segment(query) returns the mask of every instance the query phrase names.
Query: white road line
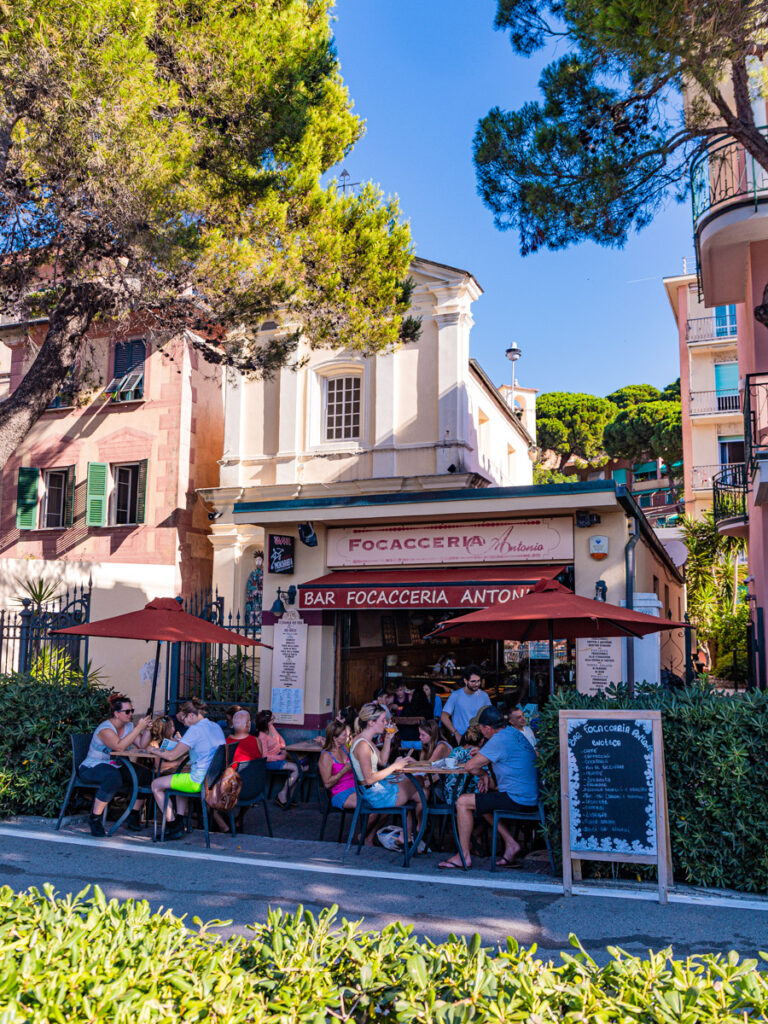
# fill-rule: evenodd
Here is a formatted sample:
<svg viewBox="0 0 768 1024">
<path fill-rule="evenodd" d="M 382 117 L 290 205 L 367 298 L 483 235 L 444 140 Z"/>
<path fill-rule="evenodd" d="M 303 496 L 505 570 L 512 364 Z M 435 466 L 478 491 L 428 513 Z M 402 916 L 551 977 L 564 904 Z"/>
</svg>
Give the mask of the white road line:
<svg viewBox="0 0 768 1024">
<path fill-rule="evenodd" d="M 459 872 L 423 873 L 369 869 L 351 863 L 334 865 L 305 861 L 294 862 L 244 854 L 240 856 L 210 851 L 186 850 L 164 845 L 143 844 L 70 835 L 60 832 L 46 832 L 0 825 L 0 836 L 64 845 L 91 847 L 95 849 L 186 860 L 209 861 L 247 867 L 371 879 L 470 888 L 489 888 L 514 892 L 563 896 L 561 883 L 542 880 L 529 880 L 518 876 L 509 881 L 502 877 L 491 878 L 487 872 L 481 877 Z M 669 892 L 670 903 L 768 912 L 768 900 L 701 892 Z M 619 888 L 606 885 L 598 887 L 574 885 L 574 894 L 582 896 L 652 902 L 657 902 L 658 897 L 656 887 L 645 890 Z"/>
</svg>

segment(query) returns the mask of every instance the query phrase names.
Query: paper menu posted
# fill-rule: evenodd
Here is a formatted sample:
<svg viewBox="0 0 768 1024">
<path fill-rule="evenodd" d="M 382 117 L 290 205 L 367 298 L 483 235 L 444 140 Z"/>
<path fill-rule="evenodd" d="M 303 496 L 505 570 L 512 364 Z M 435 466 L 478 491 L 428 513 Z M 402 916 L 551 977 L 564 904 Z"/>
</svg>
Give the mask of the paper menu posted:
<svg viewBox="0 0 768 1024">
<path fill-rule="evenodd" d="M 272 688 L 271 710 L 275 716 L 303 716 L 303 688 Z"/>
<path fill-rule="evenodd" d="M 146 686 L 151 683 L 154 675 L 155 659 L 153 658 L 144 663 L 139 670 L 141 684 Z"/>
</svg>

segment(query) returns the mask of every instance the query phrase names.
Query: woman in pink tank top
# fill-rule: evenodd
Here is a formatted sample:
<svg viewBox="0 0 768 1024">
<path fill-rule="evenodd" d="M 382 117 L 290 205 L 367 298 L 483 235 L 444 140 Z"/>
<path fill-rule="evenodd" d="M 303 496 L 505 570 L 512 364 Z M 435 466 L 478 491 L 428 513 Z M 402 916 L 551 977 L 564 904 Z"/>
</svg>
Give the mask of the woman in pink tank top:
<svg viewBox="0 0 768 1024">
<path fill-rule="evenodd" d="M 318 763 L 318 768 L 322 782 L 329 795 L 332 806 L 338 809 L 354 809 L 356 798 L 353 772 L 347 748 L 350 737 L 350 730 L 345 722 L 333 721 L 326 728 L 326 737 Z"/>
</svg>

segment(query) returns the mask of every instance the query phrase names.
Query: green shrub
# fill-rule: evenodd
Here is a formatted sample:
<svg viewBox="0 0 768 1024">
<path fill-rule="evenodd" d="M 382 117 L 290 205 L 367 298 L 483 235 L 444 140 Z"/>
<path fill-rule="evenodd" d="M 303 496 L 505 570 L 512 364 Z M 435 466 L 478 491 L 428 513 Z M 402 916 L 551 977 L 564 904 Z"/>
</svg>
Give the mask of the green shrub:
<svg viewBox="0 0 768 1024">
<path fill-rule="evenodd" d="M 69 734 L 89 732 L 105 717 L 107 698 L 112 691 L 99 686 L 40 680 L 14 675 L 0 676 L 0 721 L 3 725 L 0 735 L 0 817 L 24 813 L 51 817 L 58 814 L 71 771 L 72 756 Z"/>
<path fill-rule="evenodd" d="M 543 962 L 512 940 L 496 952 L 481 948 L 479 936 L 436 944 L 416 941 L 410 929 L 396 922 L 378 933 L 361 931 L 349 922 L 334 926 L 334 908 L 318 915 L 270 913 L 267 923 L 254 926 L 252 938 L 220 939 L 196 919 L 194 932 L 168 911 L 152 914 L 146 902 L 106 900 L 101 890 L 60 900 L 49 886 L 17 896 L 7 887 L 0 890 L 0 1001 L 3 1024 L 34 1021 L 76 1024 L 148 1024 L 203 1020 L 223 1024 L 386 1024 L 405 1021 L 414 1024 L 504 1024 L 516 1021 L 682 1022 L 686 1024 L 727 1024 L 767 1018 L 768 985 L 755 960 L 740 960 L 736 953 L 673 959 L 670 949 L 641 959 L 609 947 L 611 960 L 600 968 L 572 938 L 573 952 L 561 954 L 562 963 Z"/>
<path fill-rule="evenodd" d="M 541 714 L 538 745 L 541 780 L 551 841 L 557 853 L 561 850 L 558 713 L 560 709 L 653 708 L 661 709 L 666 766 L 671 841 L 675 879 L 689 884 L 761 892 L 768 892 L 768 791 L 764 785 L 765 767 L 768 762 L 768 695 L 754 692 L 731 698 L 701 684 L 675 693 L 653 687 L 631 700 L 624 690 L 613 691 L 617 696 L 589 696 L 571 692 L 551 699 Z M 631 877 L 641 872 L 635 864 L 626 866 Z M 587 862 L 583 862 L 584 871 L 601 871 Z"/>
</svg>

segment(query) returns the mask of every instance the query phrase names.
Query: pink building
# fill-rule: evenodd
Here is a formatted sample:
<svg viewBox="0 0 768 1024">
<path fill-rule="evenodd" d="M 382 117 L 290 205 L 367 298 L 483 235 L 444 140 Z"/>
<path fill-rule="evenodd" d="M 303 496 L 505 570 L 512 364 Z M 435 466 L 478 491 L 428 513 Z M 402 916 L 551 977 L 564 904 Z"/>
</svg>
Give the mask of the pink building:
<svg viewBox="0 0 768 1024">
<path fill-rule="evenodd" d="M 766 669 L 766 610 L 768 606 L 768 329 L 755 321 L 751 311 L 762 302 L 768 279 L 768 173 L 734 140 L 713 140 L 707 153 L 697 160 L 692 169 L 693 214 L 698 267 L 698 285 L 704 305 L 712 316 L 717 308 L 734 307 L 738 376 L 736 387 L 743 414 L 740 423 L 743 440 L 743 471 L 728 469 L 713 476 L 714 515 L 721 532 L 747 536 L 757 678 L 762 688 L 768 681 Z M 755 123 L 766 126 L 768 115 L 765 99 L 754 99 Z"/>
<path fill-rule="evenodd" d="M 187 595 L 210 585 L 212 564 L 208 517 L 194 491 L 217 483 L 223 440 L 221 370 L 206 363 L 184 338 L 176 338 L 160 349 L 139 328 L 117 339 L 108 333 L 92 334 L 84 349 L 79 394 L 64 388 L 13 455 L 2 474 L 0 494 L 0 607 L 13 606 L 20 595 L 19 579 L 59 580 L 69 587 L 93 580 L 92 619 L 140 608 L 153 597 Z M 17 387 L 37 351 L 35 343 L 45 324 L 0 324 L 0 398 Z M 136 693 L 140 665 L 152 654 L 141 644 L 125 644 L 119 654 L 122 678 L 110 672 L 114 684 Z M 113 665 L 119 650 L 114 641 L 95 641 L 89 653 L 95 665 Z"/>
</svg>

